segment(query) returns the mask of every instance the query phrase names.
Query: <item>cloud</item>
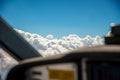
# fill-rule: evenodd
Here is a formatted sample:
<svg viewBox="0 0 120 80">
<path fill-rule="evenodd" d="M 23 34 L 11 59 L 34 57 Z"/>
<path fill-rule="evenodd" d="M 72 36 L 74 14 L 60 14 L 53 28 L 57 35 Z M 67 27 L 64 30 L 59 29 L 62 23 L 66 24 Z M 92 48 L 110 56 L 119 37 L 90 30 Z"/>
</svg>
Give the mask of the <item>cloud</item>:
<svg viewBox="0 0 120 80">
<path fill-rule="evenodd" d="M 16 61 L 7 54 L 4 50 L 0 48 L 0 76 L 1 76 L 0 80 L 5 80 L 5 78 L 8 72 L 11 68 L 17 64 L 19 63 Z"/>
<path fill-rule="evenodd" d="M 80 48 L 85 47 L 89 47 L 98 45 L 102 45 L 103 44 L 103 40 L 100 36 L 92 37 L 89 35 L 85 36 L 87 37 L 82 38 L 75 34 L 71 34 L 67 36 L 64 36 L 60 39 L 55 38 L 52 34 L 51 36 L 51 34 L 45 37 L 42 36 L 37 34 L 33 34 L 28 32 L 25 32 L 21 30 L 18 30 L 16 29 L 17 32 L 21 34 L 21 36 L 23 36 L 34 48 L 44 56 L 52 55 L 57 54 L 64 53 L 64 52 Z"/>
<path fill-rule="evenodd" d="M 85 36 L 87 37 L 82 38 L 75 34 L 71 34 L 67 36 L 63 36 L 62 38 L 58 39 L 56 38 L 52 35 L 51 34 L 45 37 L 42 36 L 37 34 L 33 34 L 28 32 L 25 32 L 21 30 L 15 29 L 15 30 L 29 42 L 42 56 L 46 56 L 58 54 L 64 53 L 64 52 L 72 50 L 77 49 L 84 47 L 89 47 L 98 45 L 102 45 L 103 44 L 103 40 L 100 36 L 92 37 L 89 35 Z M 4 80 L 5 77 L 7 73 L 10 69 L 13 66 L 17 64 L 19 64 L 9 56 L 7 54 L 6 55 L 4 51 L 0 49 L 0 75 L 2 75 L 2 80 Z"/>
</svg>

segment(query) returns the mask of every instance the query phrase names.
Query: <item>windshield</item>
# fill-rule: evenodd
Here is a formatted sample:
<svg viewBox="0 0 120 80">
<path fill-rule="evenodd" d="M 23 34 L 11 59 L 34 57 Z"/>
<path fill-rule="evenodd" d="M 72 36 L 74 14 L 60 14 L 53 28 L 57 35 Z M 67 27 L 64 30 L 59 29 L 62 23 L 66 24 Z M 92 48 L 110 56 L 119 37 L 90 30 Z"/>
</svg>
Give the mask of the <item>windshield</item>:
<svg viewBox="0 0 120 80">
<path fill-rule="evenodd" d="M 1 3 L 0 12 L 3 17 L 12 25 L 14 29 L 18 32 L 29 42 L 44 56 L 49 55 L 48 53 L 55 54 L 62 53 L 65 51 L 76 49 L 78 48 L 91 46 L 104 44 L 102 38 L 103 40 L 104 35 L 109 31 L 110 27 L 109 28 L 110 23 L 119 23 L 120 20 L 119 15 L 119 5 L 118 0 L 98 0 L 100 1 L 94 0 L 45 0 L 35 0 L 37 1 L 32 0 L 28 1 L 29 0 L 14 0 L 10 1 L 6 0 L 2 0 Z"/>
<path fill-rule="evenodd" d="M 45 57 L 51 55 L 60 54 L 65 52 L 68 51 L 85 47 L 89 47 L 98 45 L 102 45 L 105 43 L 104 42 L 103 38 L 106 33 L 109 32 L 110 26 L 109 28 L 110 23 L 114 23 L 119 24 L 120 22 L 119 8 L 120 8 L 119 4 L 119 0 L 9 0 L 0 0 L 0 14 L 9 24 L 35 48 L 41 55 Z"/>
</svg>

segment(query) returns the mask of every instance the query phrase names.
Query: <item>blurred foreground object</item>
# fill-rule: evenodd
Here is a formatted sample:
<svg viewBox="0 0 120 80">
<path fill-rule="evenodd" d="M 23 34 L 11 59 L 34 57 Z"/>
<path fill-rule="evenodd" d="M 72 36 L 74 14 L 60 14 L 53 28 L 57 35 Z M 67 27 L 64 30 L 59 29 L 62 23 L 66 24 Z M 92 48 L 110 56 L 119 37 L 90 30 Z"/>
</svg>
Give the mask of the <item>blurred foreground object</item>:
<svg viewBox="0 0 120 80">
<path fill-rule="evenodd" d="M 111 31 L 110 35 L 105 37 L 105 43 L 108 44 L 113 44 L 120 45 L 120 25 L 112 24 L 111 27 L 112 28 Z"/>
<path fill-rule="evenodd" d="M 2 46 L 5 50 L 6 48 L 6 50 L 8 53 L 9 54 L 17 60 L 19 61 L 22 60 L 35 57 L 41 56 L 40 53 L 37 52 L 28 42 L 15 31 L 0 15 L 0 46 Z"/>
</svg>

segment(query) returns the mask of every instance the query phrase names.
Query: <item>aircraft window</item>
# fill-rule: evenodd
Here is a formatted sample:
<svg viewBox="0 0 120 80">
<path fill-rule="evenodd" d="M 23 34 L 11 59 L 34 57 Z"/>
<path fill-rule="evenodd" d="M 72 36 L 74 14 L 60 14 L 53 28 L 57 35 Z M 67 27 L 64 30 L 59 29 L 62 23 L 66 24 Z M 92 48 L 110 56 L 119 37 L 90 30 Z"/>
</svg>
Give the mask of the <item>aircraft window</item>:
<svg viewBox="0 0 120 80">
<path fill-rule="evenodd" d="M 98 0 L 100 1 L 94 0 L 93 1 L 87 0 L 51 0 L 53 1 L 45 0 L 46 1 L 42 0 L 33 1 L 35 0 L 25 1 L 20 1 L 14 0 L 16 1 L 1 0 L 0 7 L 0 13 L 15 29 L 17 31 L 32 45 L 44 56 L 47 56 L 61 53 L 83 47 L 89 47 L 104 44 L 103 37 L 104 34 L 109 31 L 109 27 L 110 23 L 114 23 L 112 22 L 118 23 L 120 22 L 119 13 L 119 0 Z"/>
</svg>

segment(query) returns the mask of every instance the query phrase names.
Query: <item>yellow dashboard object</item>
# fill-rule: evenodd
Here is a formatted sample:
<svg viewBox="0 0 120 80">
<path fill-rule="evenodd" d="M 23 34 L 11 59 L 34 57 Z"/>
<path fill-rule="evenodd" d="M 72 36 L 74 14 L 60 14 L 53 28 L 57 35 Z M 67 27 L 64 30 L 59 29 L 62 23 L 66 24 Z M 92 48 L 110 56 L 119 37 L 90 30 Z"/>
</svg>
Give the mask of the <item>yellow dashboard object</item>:
<svg viewBox="0 0 120 80">
<path fill-rule="evenodd" d="M 49 80 L 75 80 L 75 72 L 70 70 L 49 70 Z"/>
</svg>

